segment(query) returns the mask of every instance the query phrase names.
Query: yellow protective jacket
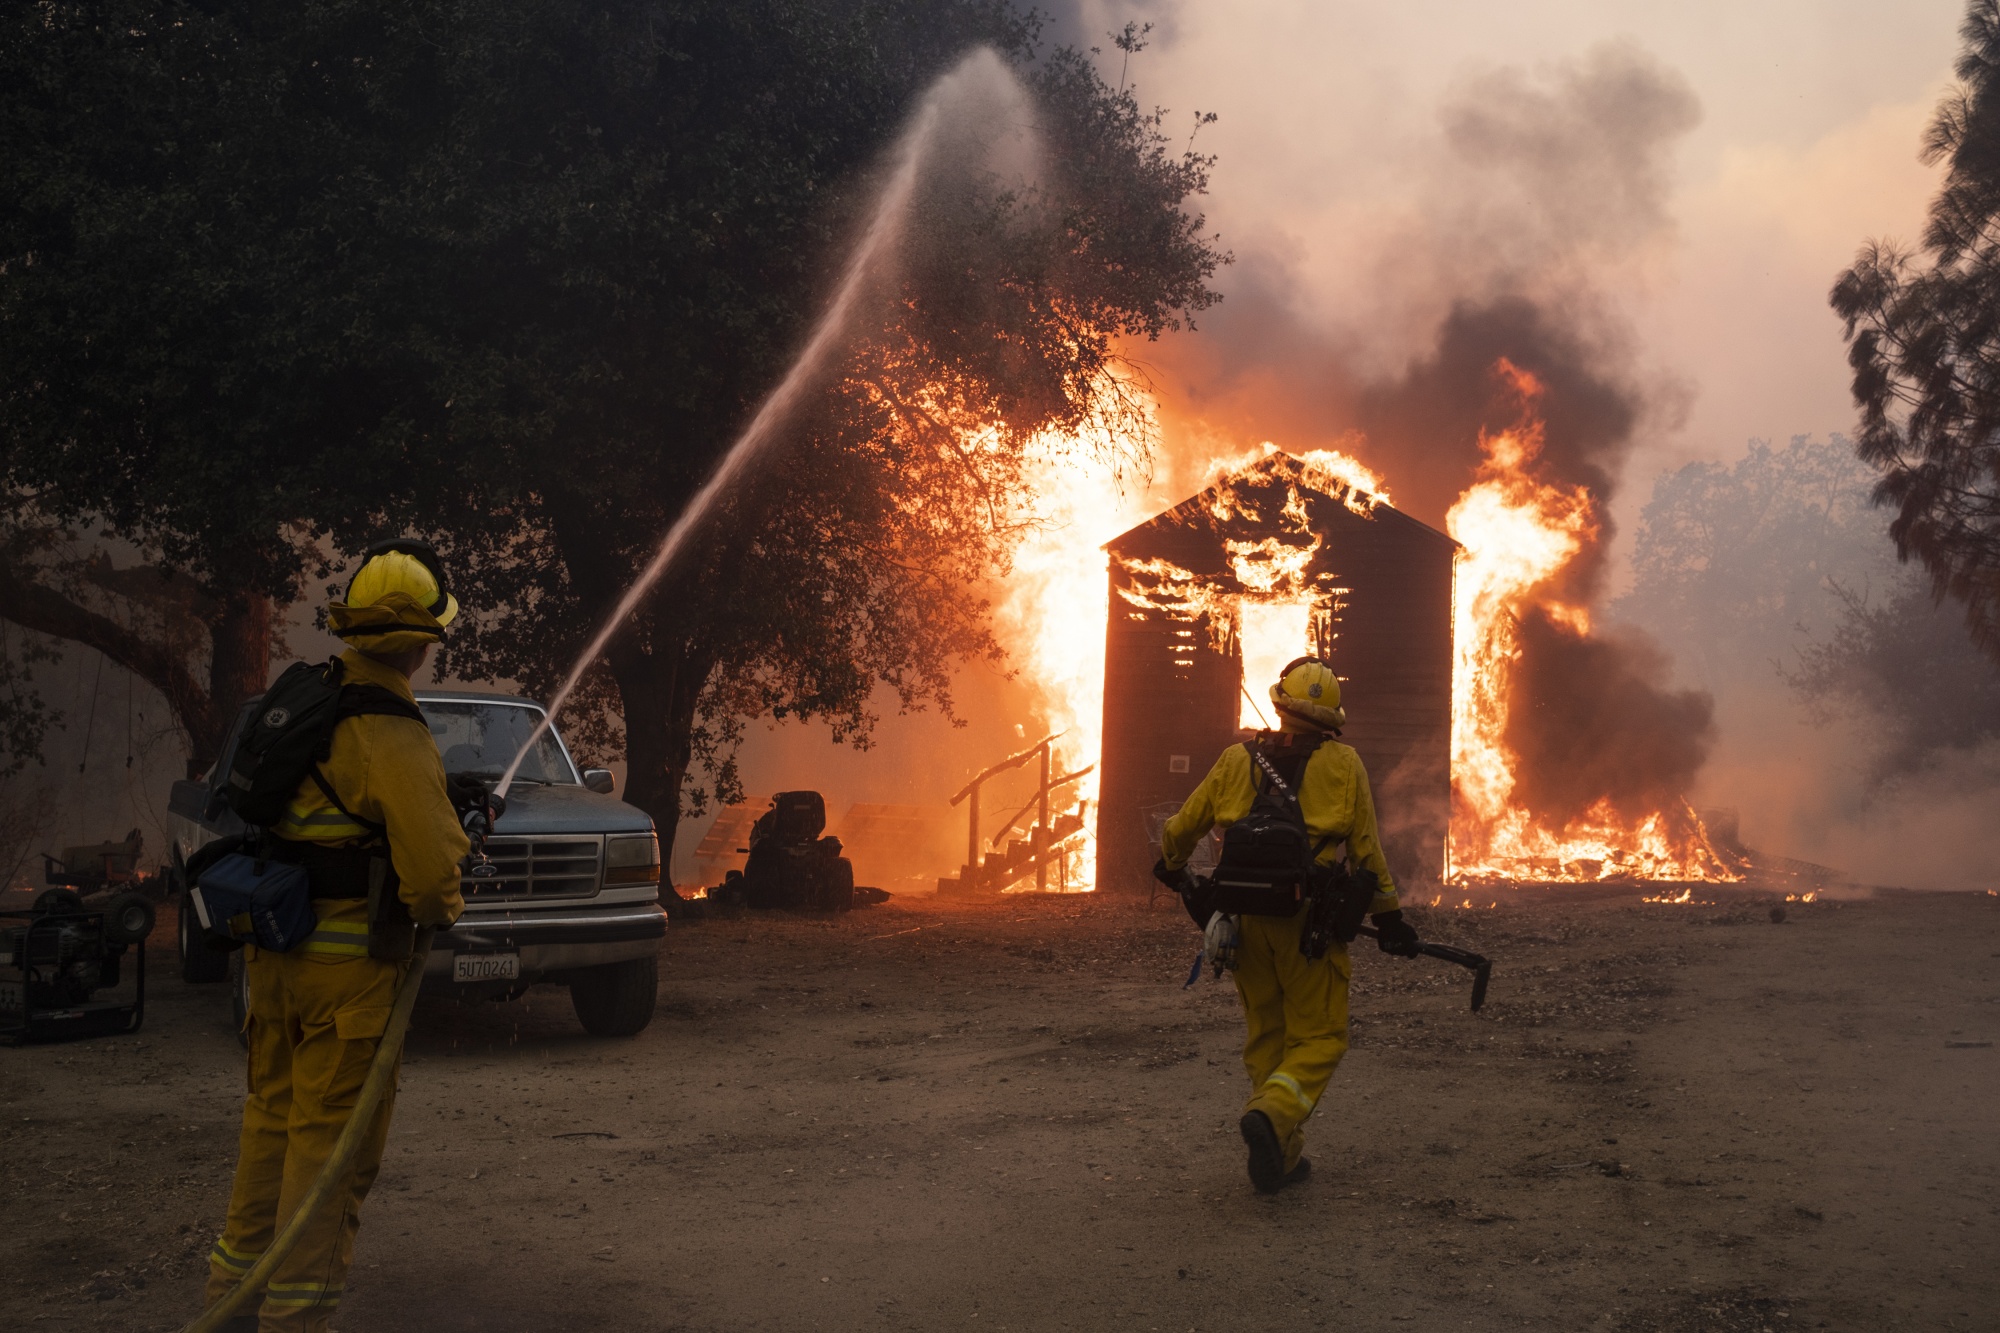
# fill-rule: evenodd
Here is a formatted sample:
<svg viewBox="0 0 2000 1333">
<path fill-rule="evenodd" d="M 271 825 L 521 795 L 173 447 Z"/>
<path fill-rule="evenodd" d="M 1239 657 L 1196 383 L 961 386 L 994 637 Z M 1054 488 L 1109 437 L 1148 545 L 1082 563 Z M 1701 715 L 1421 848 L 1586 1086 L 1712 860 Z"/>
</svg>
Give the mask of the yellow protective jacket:
<svg viewBox="0 0 2000 1333">
<path fill-rule="evenodd" d="M 348 812 L 386 826 L 391 862 L 400 881 L 400 895 L 418 925 L 444 925 L 456 920 L 464 908 L 459 888 L 460 863 L 470 846 L 447 795 L 442 760 L 428 728 L 410 718 L 364 714 L 341 721 L 333 731 L 330 753 L 320 768 Z M 336 847 L 358 845 L 374 834 L 342 813 L 309 777 L 303 781 L 274 832 L 282 838 Z M 300 947 L 304 952 L 332 956 L 367 956 L 367 908 L 365 899 L 314 899 L 319 928 Z M 352 649 L 342 653 L 346 682 L 377 685 L 415 704 L 408 680 L 399 672 Z"/>
<path fill-rule="evenodd" d="M 1353 748 L 1328 738 L 1310 755 L 1300 782 L 1299 801 L 1309 835 L 1315 840 L 1332 837 L 1320 860 L 1331 863 L 1344 839 L 1354 865 L 1377 876 L 1380 887 L 1370 910 L 1373 914 L 1399 908 L 1396 888 L 1382 851 L 1370 786 L 1363 764 Z M 1212 826 L 1226 828 L 1247 814 L 1265 779 L 1243 743 L 1226 748 L 1197 789 L 1162 830 L 1162 856 L 1170 868 L 1180 868 Z M 1295 744 L 1312 742 L 1311 735 L 1289 732 Z"/>
</svg>

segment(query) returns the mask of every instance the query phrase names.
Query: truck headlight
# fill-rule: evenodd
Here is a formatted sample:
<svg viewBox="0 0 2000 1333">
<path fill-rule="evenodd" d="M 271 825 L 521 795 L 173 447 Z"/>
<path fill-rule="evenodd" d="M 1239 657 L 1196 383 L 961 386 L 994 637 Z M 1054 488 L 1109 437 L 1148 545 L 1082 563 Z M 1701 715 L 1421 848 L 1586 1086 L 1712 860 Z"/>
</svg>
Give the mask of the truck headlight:
<svg viewBox="0 0 2000 1333">
<path fill-rule="evenodd" d="M 605 884 L 652 884 L 660 881 L 660 856 L 657 836 L 654 832 L 641 835 L 614 835 L 607 838 Z"/>
</svg>

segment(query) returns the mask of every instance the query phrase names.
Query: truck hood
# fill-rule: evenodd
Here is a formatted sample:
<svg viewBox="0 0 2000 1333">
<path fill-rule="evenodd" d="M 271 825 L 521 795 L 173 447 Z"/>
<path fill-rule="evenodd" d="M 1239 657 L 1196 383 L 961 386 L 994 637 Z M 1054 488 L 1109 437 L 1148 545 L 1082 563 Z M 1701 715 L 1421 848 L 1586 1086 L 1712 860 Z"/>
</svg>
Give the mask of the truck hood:
<svg viewBox="0 0 2000 1333">
<path fill-rule="evenodd" d="M 520 783 L 507 793 L 507 810 L 495 824 L 494 835 L 517 836 L 650 832 L 655 827 L 649 815 L 615 798 L 572 785 L 540 786 Z"/>
</svg>

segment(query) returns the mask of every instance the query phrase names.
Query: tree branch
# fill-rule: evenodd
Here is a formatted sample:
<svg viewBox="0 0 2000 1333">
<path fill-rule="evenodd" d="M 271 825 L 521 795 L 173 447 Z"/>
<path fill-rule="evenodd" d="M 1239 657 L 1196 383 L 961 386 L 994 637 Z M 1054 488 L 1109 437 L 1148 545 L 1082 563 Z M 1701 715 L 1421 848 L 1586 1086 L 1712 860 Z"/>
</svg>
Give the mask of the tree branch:
<svg viewBox="0 0 2000 1333">
<path fill-rule="evenodd" d="M 207 716 L 210 695 L 180 655 L 167 645 L 149 640 L 104 616 L 84 608 L 58 592 L 21 575 L 19 565 L 0 566 L 0 617 L 24 628 L 89 646 L 148 682 L 163 693 L 184 725 L 191 719 Z"/>
</svg>

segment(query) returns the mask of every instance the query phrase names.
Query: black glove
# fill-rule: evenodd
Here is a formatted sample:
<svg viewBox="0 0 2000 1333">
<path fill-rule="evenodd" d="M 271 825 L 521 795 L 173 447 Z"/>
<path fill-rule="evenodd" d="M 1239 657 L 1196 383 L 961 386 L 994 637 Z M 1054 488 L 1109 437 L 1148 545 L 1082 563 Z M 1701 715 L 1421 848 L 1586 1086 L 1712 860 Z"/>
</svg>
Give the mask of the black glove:
<svg viewBox="0 0 2000 1333">
<path fill-rule="evenodd" d="M 483 780 L 463 774 L 448 774 L 446 778 L 446 789 L 448 798 L 455 810 L 462 814 L 484 808 L 487 796 L 487 785 Z"/>
<path fill-rule="evenodd" d="M 490 811 L 496 820 L 506 809 L 506 800 L 491 789 L 487 780 L 464 774 L 448 774 L 446 780 L 447 798 L 461 816 L 475 812 Z"/>
<path fill-rule="evenodd" d="M 1193 877 L 1186 867 L 1176 868 L 1169 868 L 1163 857 L 1156 861 L 1151 873 L 1159 882 L 1180 894 L 1185 895 L 1193 891 L 1196 886 Z"/>
<path fill-rule="evenodd" d="M 1375 914 L 1370 919 L 1378 931 L 1377 942 L 1382 952 L 1398 957 L 1415 957 L 1419 955 L 1420 940 L 1417 931 L 1404 918 L 1399 909 Z"/>
</svg>

